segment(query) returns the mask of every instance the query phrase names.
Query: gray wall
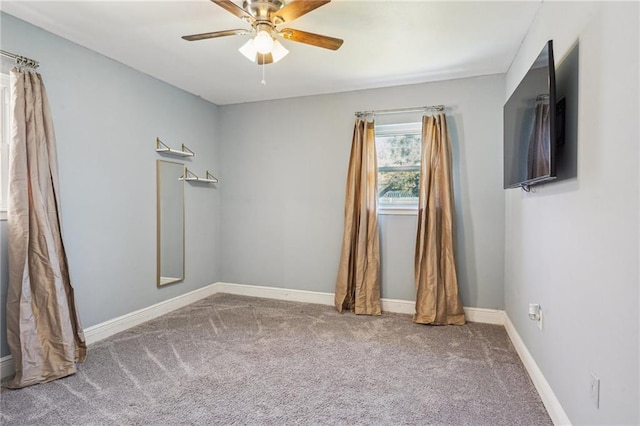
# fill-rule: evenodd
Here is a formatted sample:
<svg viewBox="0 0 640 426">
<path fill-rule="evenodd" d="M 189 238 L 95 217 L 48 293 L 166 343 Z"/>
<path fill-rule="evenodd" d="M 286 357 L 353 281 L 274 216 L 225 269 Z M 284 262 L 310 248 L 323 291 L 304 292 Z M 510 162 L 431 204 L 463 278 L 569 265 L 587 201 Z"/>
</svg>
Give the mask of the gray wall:
<svg viewBox="0 0 640 426">
<path fill-rule="evenodd" d="M 345 186 L 355 112 L 361 110 L 396 108 L 436 104 L 446 104 L 454 153 L 460 289 L 465 306 L 503 309 L 504 204 L 501 163 L 502 108 L 505 76 L 482 77 L 372 90 L 225 106 L 220 107 L 222 169 L 222 245 L 224 249 L 221 268 L 223 281 L 325 292 L 334 292 L 342 236 Z M 381 233 L 383 264 L 382 296 L 388 298 L 414 300 L 413 262 L 416 226 L 416 216 L 381 216 Z"/>
<path fill-rule="evenodd" d="M 1 18 L 1 48 L 37 59 L 47 88 L 57 136 L 63 232 L 80 318 L 85 328 L 219 281 L 219 229 L 220 207 L 219 190 L 213 186 L 186 186 L 186 276 L 183 282 L 158 289 L 156 285 L 156 159 L 162 158 L 154 152 L 156 136 L 176 148 L 183 142 L 197 154 L 189 163 L 189 168 L 201 175 L 207 168 L 215 173 L 219 166 L 217 111 L 216 106 L 84 48 L 2 13 Z M 2 293 L 6 291 L 6 277 L 3 258 Z M 6 228 L 2 223 L 2 244 L 6 244 Z M 8 355 L 6 341 L 2 339 L 2 355 Z M 4 305 L 2 316 L 4 329 Z"/>
<path fill-rule="evenodd" d="M 567 3 L 545 2 L 508 74 L 506 100 L 547 39 L 554 39 L 556 63 L 560 63 L 579 41 L 579 95 L 577 129 L 578 172 L 576 178 L 539 187 L 529 194 L 514 189 L 506 192 L 505 301 L 507 313 L 573 424 L 640 424 L 639 405 L 639 256 L 639 103 L 639 3 Z M 531 302 L 540 303 L 543 309 L 544 326 L 541 332 L 527 316 L 527 305 Z M 596 408 L 589 399 L 590 373 L 600 377 L 600 409 Z"/>
</svg>

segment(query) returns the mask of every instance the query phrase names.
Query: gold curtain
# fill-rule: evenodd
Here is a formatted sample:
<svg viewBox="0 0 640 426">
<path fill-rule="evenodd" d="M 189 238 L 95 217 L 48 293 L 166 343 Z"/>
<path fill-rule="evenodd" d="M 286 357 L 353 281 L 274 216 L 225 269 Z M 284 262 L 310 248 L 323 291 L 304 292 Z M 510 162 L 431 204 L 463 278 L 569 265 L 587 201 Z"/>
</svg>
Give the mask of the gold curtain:
<svg viewBox="0 0 640 426">
<path fill-rule="evenodd" d="M 345 212 L 343 241 L 335 294 L 335 306 L 338 311 L 349 310 L 358 314 L 381 315 L 380 290 L 380 248 L 377 218 L 377 160 L 376 156 L 374 123 L 358 117 L 354 127 L 352 147 L 347 179 L 345 203 Z"/>
<path fill-rule="evenodd" d="M 445 114 L 441 113 L 434 116 L 424 116 L 422 120 L 422 144 L 419 197 L 418 224 L 415 258 L 415 274 L 417 294 L 416 299 L 416 312 L 413 319 L 415 323 L 440 325 L 449 324 L 465 324 L 464 311 L 459 298 L 454 253 L 454 224 L 455 216 L 453 200 L 453 187 L 451 167 L 451 147 Z"/>
<path fill-rule="evenodd" d="M 75 361 L 82 362 L 86 357 L 86 345 L 77 315 L 61 233 L 59 187 L 55 137 L 47 96 L 40 74 L 30 71 L 13 69 L 11 75 L 13 110 L 13 122 L 9 161 L 8 259 L 9 279 L 6 304 L 7 338 L 16 371 L 14 379 L 5 386 L 17 388 L 50 381 L 75 373 Z"/>
</svg>

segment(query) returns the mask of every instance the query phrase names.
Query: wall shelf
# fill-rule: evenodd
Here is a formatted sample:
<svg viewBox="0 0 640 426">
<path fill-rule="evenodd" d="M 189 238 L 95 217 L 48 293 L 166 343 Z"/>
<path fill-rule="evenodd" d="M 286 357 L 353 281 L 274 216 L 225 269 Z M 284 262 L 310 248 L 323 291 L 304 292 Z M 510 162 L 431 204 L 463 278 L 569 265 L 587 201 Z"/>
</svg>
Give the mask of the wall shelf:
<svg viewBox="0 0 640 426">
<path fill-rule="evenodd" d="M 210 183 L 212 184 L 220 181 L 208 171 L 206 171 L 205 177 L 199 177 L 185 167 L 185 175 L 180 179 L 189 182 L 193 182 Z"/>
<path fill-rule="evenodd" d="M 163 154 L 181 157 L 192 157 L 196 154 L 183 144 L 181 146 L 181 150 L 174 149 L 170 147 L 159 139 L 159 136 L 156 141 L 156 152 Z"/>
</svg>

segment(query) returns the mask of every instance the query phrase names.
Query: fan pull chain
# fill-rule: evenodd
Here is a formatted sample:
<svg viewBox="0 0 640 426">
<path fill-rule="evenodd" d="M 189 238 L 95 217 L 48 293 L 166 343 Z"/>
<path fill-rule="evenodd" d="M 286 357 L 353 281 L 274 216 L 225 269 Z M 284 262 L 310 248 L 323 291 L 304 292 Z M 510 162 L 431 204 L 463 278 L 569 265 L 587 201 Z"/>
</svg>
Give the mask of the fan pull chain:
<svg viewBox="0 0 640 426">
<path fill-rule="evenodd" d="M 261 83 L 262 85 L 266 85 L 265 72 L 265 62 L 263 57 L 262 70 L 262 79 Z"/>
</svg>

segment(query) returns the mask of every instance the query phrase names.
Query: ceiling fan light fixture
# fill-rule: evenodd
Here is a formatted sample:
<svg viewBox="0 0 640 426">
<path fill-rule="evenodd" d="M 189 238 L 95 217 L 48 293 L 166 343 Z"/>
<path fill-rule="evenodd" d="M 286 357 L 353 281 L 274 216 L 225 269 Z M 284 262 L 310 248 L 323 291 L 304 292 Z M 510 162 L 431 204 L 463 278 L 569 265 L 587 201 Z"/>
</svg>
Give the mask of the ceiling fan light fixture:
<svg viewBox="0 0 640 426">
<path fill-rule="evenodd" d="M 260 53 L 256 48 L 255 43 L 255 39 L 249 39 L 244 45 L 239 48 L 239 52 L 248 59 L 253 62 L 258 62 L 259 55 L 265 55 L 269 53 Z M 290 52 L 277 40 L 273 40 L 273 47 L 270 52 L 272 59 L 271 63 L 277 62 L 286 56 Z"/>
<path fill-rule="evenodd" d="M 256 62 L 257 54 L 258 52 L 254 45 L 254 41 L 253 39 L 249 39 L 244 45 L 239 48 L 240 53 L 243 55 L 248 59 L 253 62 Z"/>
<path fill-rule="evenodd" d="M 262 30 L 257 33 L 257 34 L 253 39 L 253 44 L 258 53 L 264 54 L 272 53 L 271 52 L 274 46 L 274 40 L 270 34 L 266 31 Z"/>
<path fill-rule="evenodd" d="M 273 60 L 273 63 L 277 62 L 286 56 L 289 52 L 278 40 L 274 40 L 273 48 L 272 48 L 271 52 Z"/>
</svg>

